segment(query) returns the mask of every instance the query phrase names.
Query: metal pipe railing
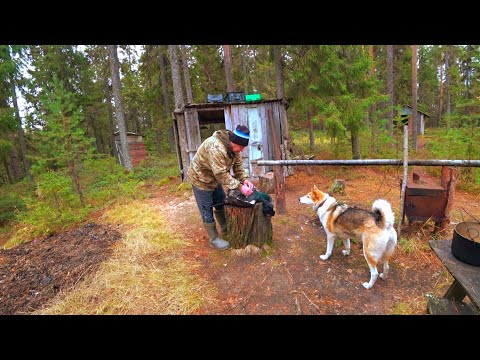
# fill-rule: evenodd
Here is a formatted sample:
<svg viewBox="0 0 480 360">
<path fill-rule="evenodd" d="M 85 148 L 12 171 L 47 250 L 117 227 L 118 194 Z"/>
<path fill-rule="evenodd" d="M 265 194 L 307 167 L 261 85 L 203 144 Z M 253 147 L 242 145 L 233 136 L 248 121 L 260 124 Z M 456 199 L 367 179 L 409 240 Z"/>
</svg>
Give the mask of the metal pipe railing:
<svg viewBox="0 0 480 360">
<path fill-rule="evenodd" d="M 387 165 L 397 165 L 395 166 L 403 165 L 404 160 L 400 159 L 364 159 L 360 160 L 252 160 L 251 163 L 261 166 L 298 166 L 313 165 L 318 166 L 327 165 L 350 166 L 356 166 Z M 408 161 L 408 165 L 417 166 L 447 166 L 470 167 L 480 167 L 480 160 L 437 160 L 433 159 L 425 160 L 417 160 L 413 159 Z"/>
</svg>

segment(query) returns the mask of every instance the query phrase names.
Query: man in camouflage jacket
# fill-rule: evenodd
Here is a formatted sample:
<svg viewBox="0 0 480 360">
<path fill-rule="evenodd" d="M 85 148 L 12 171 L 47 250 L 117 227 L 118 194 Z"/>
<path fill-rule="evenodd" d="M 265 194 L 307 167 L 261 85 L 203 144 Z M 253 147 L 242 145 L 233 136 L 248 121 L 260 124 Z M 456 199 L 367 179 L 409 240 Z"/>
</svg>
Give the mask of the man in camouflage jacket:
<svg viewBox="0 0 480 360">
<path fill-rule="evenodd" d="M 243 160 L 240 153 L 248 144 L 249 138 L 249 129 L 245 126 L 239 124 L 233 132 L 229 130 L 220 130 L 216 131 L 200 145 L 188 169 L 188 176 L 191 182 L 196 201 L 212 246 L 220 250 L 224 250 L 230 247 L 229 242 L 222 239 L 218 236 L 213 213 L 214 206 L 216 218 L 220 225 L 224 236 L 227 231 L 226 220 L 224 210 L 225 193 L 222 186 L 226 186 L 229 189 L 237 189 L 247 196 L 253 192 L 253 184 L 247 180 L 247 176 L 243 168 Z M 234 177 L 229 173 L 233 169 Z"/>
</svg>

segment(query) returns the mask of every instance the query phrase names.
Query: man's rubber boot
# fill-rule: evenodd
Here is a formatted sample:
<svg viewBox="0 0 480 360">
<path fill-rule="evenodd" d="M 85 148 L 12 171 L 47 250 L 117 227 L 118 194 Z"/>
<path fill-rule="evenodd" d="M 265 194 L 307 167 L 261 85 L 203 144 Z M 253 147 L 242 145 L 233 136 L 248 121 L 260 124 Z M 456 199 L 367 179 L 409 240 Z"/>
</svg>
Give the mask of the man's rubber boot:
<svg viewBox="0 0 480 360">
<path fill-rule="evenodd" d="M 218 236 L 218 233 L 216 228 L 215 223 L 204 223 L 204 226 L 206 230 L 210 240 L 210 245 L 215 248 L 219 250 L 225 250 L 229 248 L 230 247 L 230 243 L 229 242 L 222 239 Z"/>
<path fill-rule="evenodd" d="M 224 236 L 228 233 L 227 230 L 227 222 L 224 209 L 220 210 L 215 210 L 215 215 L 218 222 L 221 228 L 222 236 Z"/>
</svg>

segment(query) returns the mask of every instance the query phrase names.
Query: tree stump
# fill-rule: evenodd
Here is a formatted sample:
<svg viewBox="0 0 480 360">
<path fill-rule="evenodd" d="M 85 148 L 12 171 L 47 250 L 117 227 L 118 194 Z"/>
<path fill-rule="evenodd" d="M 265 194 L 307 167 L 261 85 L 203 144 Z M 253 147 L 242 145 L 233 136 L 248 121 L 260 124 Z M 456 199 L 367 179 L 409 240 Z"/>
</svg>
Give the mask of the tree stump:
<svg viewBox="0 0 480 360">
<path fill-rule="evenodd" d="M 228 241 L 229 241 L 232 248 L 237 249 L 244 248 L 248 245 L 254 245 L 261 249 L 265 243 L 271 245 L 272 241 L 273 227 L 272 229 L 271 217 L 263 214 L 263 207 L 262 203 L 257 203 L 254 207 L 246 208 L 238 207 L 229 205 L 225 205 L 225 212 L 227 221 L 228 235 L 223 238 Z"/>
<path fill-rule="evenodd" d="M 259 179 L 260 183 L 258 189 L 262 192 L 269 194 L 273 194 L 275 191 L 275 185 L 274 174 L 273 172 L 270 172 L 259 175 Z"/>
<path fill-rule="evenodd" d="M 335 179 L 334 182 L 328 191 L 331 194 L 338 193 L 342 195 L 346 194 L 345 193 L 345 180 L 341 179 Z"/>
</svg>

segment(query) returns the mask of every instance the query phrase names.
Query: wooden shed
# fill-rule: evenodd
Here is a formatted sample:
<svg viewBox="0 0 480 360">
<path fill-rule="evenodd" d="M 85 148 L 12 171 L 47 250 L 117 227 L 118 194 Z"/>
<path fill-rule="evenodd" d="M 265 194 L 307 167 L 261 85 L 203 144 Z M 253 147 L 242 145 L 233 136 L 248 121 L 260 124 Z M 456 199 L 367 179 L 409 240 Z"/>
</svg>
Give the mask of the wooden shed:
<svg viewBox="0 0 480 360">
<path fill-rule="evenodd" d="M 237 125 L 246 125 L 250 131 L 250 138 L 249 145 L 241 153 L 244 160 L 244 168 L 252 179 L 272 170 L 270 166 L 259 166 L 251 164 L 251 160 L 268 159 L 275 159 L 274 145 L 280 148 L 288 134 L 287 110 L 287 102 L 280 99 L 266 99 L 253 102 L 213 103 L 187 104 L 182 110 L 174 112 L 174 125 L 177 154 L 183 182 L 188 180 L 187 172 L 191 161 L 202 142 L 217 130 L 226 128 L 233 131 Z M 270 123 L 269 116 L 273 121 L 273 132 Z"/>
<path fill-rule="evenodd" d="M 408 128 L 410 132 L 412 129 L 412 107 L 408 105 L 404 106 L 400 109 L 400 116 L 402 117 L 402 121 L 403 125 L 407 125 L 407 120 L 408 122 Z M 425 131 L 425 127 L 426 117 L 430 117 L 431 116 L 417 109 L 417 115 L 420 122 L 420 132 L 419 134 L 423 135 Z"/>
<path fill-rule="evenodd" d="M 132 161 L 132 165 L 133 167 L 137 166 L 140 162 L 146 158 L 147 154 L 145 146 L 143 140 L 143 135 L 137 133 L 131 132 L 127 132 L 127 138 L 130 156 Z M 119 131 L 114 132 L 115 143 L 119 161 L 122 166 L 124 166 L 124 158 L 123 160 L 121 145 Z"/>
</svg>

